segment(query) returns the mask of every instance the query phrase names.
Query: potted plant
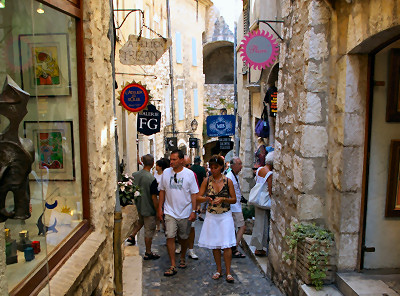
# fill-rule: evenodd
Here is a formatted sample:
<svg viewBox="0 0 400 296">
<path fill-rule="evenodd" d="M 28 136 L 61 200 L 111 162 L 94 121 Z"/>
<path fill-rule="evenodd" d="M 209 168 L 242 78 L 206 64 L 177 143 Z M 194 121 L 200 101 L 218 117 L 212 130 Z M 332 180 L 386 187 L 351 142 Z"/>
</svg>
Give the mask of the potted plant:
<svg viewBox="0 0 400 296">
<path fill-rule="evenodd" d="M 133 182 L 134 178 L 133 177 L 126 174 L 121 175 L 121 181 L 118 181 L 118 183 L 120 202 L 121 206 L 132 205 L 134 200 L 138 198 L 141 194 L 139 186 L 134 184 Z"/>
<path fill-rule="evenodd" d="M 333 283 L 336 269 L 336 265 L 332 262 L 334 258 L 333 249 L 334 237 L 331 232 L 314 224 L 309 224 L 299 223 L 294 225 L 292 229 L 289 229 L 285 237 L 289 246 L 289 250 L 285 255 L 285 259 L 289 259 L 296 260 L 296 271 L 298 276 L 307 284 L 311 284 L 315 286 L 316 290 L 321 290 L 324 283 Z"/>
</svg>

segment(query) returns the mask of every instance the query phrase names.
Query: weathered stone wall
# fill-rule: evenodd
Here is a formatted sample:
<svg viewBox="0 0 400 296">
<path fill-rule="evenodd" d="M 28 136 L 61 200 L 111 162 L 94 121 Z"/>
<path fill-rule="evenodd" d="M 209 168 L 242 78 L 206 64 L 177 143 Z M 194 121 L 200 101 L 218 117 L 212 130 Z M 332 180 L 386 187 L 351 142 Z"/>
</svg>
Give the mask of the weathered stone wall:
<svg viewBox="0 0 400 296">
<path fill-rule="evenodd" d="M 4 231 L 5 227 L 5 223 L 1 223 L 0 234 L 0 242 L 2 242 L 0 246 L 0 296 L 4 296 L 8 295 L 8 290 L 7 279 L 5 274 L 6 268 L 6 257 L 5 242 L 5 233 Z"/>
<path fill-rule="evenodd" d="M 206 84 L 205 87 L 204 105 L 205 111 L 209 115 L 215 115 L 219 114 L 219 110 L 223 108 L 227 108 L 228 114 L 233 114 L 234 108 L 233 110 L 234 104 L 234 88 L 233 84 Z"/>
<path fill-rule="evenodd" d="M 344 1 L 330 1 L 314 0 L 293 2 L 288 0 L 282 2 L 282 15 L 285 22 L 280 52 L 280 62 L 278 106 L 278 115 L 276 123 L 276 146 L 272 212 L 270 254 L 271 273 L 278 286 L 289 295 L 296 293 L 298 282 L 295 276 L 293 262 L 282 262 L 283 252 L 287 247 L 284 241 L 286 230 L 293 223 L 299 221 L 313 221 L 326 227 L 335 234 L 336 262 L 339 270 L 354 270 L 358 263 L 358 248 L 360 236 L 360 210 L 362 195 L 362 181 L 365 140 L 366 97 L 368 92 L 367 85 L 367 54 L 399 32 L 399 6 L 397 1 L 365 1 L 357 0 L 350 4 Z"/>
<path fill-rule="evenodd" d="M 283 252 L 285 248 L 284 237 L 291 224 L 298 221 L 314 221 L 323 222 L 324 212 L 324 206 L 326 199 L 326 177 L 328 136 L 327 129 L 327 99 L 329 72 L 328 32 L 330 15 L 329 10 L 324 1 L 283 1 L 282 15 L 285 22 L 283 32 L 283 40 L 280 50 L 279 65 L 280 69 L 278 91 L 278 116 L 276 121 L 274 179 L 271 224 L 270 261 L 274 280 L 280 288 L 291 296 L 297 288 L 293 262 L 283 262 Z"/>
<path fill-rule="evenodd" d="M 88 150 L 91 223 L 96 231 L 106 235 L 105 243 L 98 260 L 91 270 L 90 275 L 81 283 L 81 287 L 90 286 L 92 280 L 96 277 L 100 277 L 99 285 L 96 289 L 106 296 L 106 291 L 113 287 L 113 232 L 114 222 L 113 217 L 115 202 L 116 178 L 114 113 L 113 112 L 113 84 L 110 55 L 111 51 L 111 44 L 108 38 L 110 9 L 108 1 L 84 1 L 83 12 L 84 42 L 85 76 L 86 86 L 85 90 L 88 138 Z"/>
</svg>

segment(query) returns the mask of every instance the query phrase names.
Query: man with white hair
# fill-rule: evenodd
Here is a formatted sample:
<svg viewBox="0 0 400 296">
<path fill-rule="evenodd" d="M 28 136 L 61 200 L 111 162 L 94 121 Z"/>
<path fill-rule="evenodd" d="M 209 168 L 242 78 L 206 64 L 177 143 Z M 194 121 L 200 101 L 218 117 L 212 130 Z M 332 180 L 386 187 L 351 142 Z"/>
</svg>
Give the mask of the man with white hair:
<svg viewBox="0 0 400 296">
<path fill-rule="evenodd" d="M 245 258 L 246 256 L 240 252 L 237 248 L 243 236 L 245 229 L 246 228 L 242 211 L 241 201 L 242 195 L 239 182 L 237 175 L 238 175 L 242 168 L 242 160 L 238 157 L 233 157 L 230 162 L 230 166 L 231 170 L 227 173 L 226 177 L 232 180 L 235 192 L 236 198 L 236 203 L 231 205 L 232 216 L 233 216 L 235 227 L 238 229 L 236 235 L 236 246 L 232 248 L 232 258 Z"/>
</svg>

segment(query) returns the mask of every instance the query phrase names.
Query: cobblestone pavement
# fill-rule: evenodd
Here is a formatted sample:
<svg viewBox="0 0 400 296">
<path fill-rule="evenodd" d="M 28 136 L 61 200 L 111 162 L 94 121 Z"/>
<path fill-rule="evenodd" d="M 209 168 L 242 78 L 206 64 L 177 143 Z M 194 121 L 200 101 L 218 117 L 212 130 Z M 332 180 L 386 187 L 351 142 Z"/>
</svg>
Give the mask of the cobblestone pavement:
<svg viewBox="0 0 400 296">
<path fill-rule="evenodd" d="M 172 295 L 176 296 L 185 295 L 260 295 L 280 296 L 282 295 L 276 287 L 266 278 L 262 274 L 259 269 L 249 257 L 243 258 L 233 258 L 231 268 L 232 274 L 235 279 L 235 283 L 231 284 L 227 283 L 224 276 L 217 280 L 211 278 L 212 274 L 216 271 L 216 267 L 211 250 L 203 248 L 197 247 L 197 240 L 200 233 L 202 222 L 196 220 L 195 225 L 196 230 L 195 253 L 199 256 L 199 260 L 193 260 L 187 257 L 187 269 L 178 269 L 178 273 L 172 277 L 166 277 L 162 274 L 170 266 L 165 239 L 163 232 L 158 232 L 153 242 L 153 251 L 157 252 L 162 257 L 157 260 L 143 261 L 143 295 L 153 296 L 164 295 Z M 144 244 L 141 230 L 139 241 L 140 253 L 143 257 L 144 251 Z M 225 273 L 223 260 L 223 273 Z"/>
</svg>

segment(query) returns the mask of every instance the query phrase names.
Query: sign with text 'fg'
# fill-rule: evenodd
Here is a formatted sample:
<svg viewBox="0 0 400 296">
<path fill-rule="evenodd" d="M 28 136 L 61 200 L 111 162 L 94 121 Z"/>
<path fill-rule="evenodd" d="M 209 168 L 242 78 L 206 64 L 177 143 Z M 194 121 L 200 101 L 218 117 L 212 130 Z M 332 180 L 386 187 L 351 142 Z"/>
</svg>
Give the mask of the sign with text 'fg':
<svg viewBox="0 0 400 296">
<path fill-rule="evenodd" d="M 161 112 L 157 110 L 155 106 L 150 104 L 149 104 L 146 111 L 146 109 L 139 113 L 138 112 L 137 121 L 137 131 L 147 136 L 160 132 L 161 118 Z"/>
</svg>

